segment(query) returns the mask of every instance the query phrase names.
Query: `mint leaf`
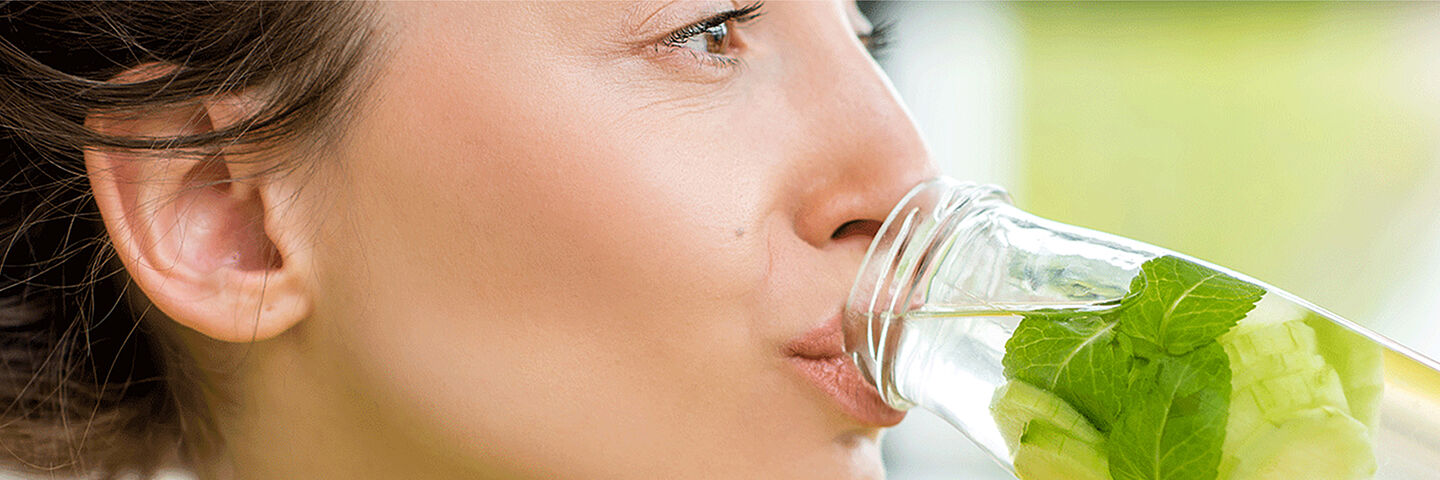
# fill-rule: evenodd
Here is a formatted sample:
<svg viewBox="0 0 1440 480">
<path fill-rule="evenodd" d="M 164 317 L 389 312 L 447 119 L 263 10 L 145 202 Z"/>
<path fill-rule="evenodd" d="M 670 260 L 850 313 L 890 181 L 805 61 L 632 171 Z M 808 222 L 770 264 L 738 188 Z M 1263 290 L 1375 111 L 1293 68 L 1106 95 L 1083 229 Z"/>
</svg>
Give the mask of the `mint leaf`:
<svg viewBox="0 0 1440 480">
<path fill-rule="evenodd" d="M 1022 320 L 1007 343 L 1003 363 L 1005 376 L 1047 390 L 1071 405 L 1104 434 L 1112 480 L 1212 480 L 1218 475 L 1231 392 L 1229 358 L 1216 339 L 1236 325 L 1265 293 L 1264 289 L 1209 268 L 1170 255 L 1147 260 L 1131 284 L 1131 291 L 1113 309 L 1102 311 L 1058 310 L 1022 313 Z"/>
<path fill-rule="evenodd" d="M 1077 315 L 1073 312 L 1027 313 L 1006 345 L 1006 354 L 1002 360 L 1005 377 L 1022 380 L 1049 391 L 1067 402 L 1087 418 L 1100 432 L 1108 431 L 1120 413 L 1132 357 L 1122 351 L 1116 341 L 1116 323 L 1097 315 Z"/>
<path fill-rule="evenodd" d="M 1209 268 L 1170 255 L 1145 261 L 1126 295 L 1113 309 L 1101 311 L 1059 310 L 1021 313 L 1022 320 L 1007 343 L 1003 363 L 1005 376 L 1047 390 L 1074 407 L 1103 433 L 1112 480 L 1214 480 L 1218 475 L 1231 392 L 1229 358 L 1216 339 L 1235 326 L 1265 293 L 1264 289 Z"/>
<path fill-rule="evenodd" d="M 1131 295 L 1122 300 L 1119 312 L 1119 330 L 1127 336 L 1137 355 L 1153 359 L 1159 354 L 1182 355 L 1216 339 L 1231 328 L 1253 308 L 1255 303 L 1265 293 L 1263 289 L 1210 268 L 1172 256 L 1163 256 L 1146 261 L 1131 284 Z"/>
<path fill-rule="evenodd" d="M 1133 375 L 1125 407 L 1109 436 L 1107 446 L 1110 459 L 1110 471 L 1114 480 L 1206 480 L 1216 478 L 1228 413 L 1230 393 L 1230 374 L 1228 358 L 1222 347 L 1213 341 L 1182 356 L 1163 356 L 1137 368 Z"/>
</svg>

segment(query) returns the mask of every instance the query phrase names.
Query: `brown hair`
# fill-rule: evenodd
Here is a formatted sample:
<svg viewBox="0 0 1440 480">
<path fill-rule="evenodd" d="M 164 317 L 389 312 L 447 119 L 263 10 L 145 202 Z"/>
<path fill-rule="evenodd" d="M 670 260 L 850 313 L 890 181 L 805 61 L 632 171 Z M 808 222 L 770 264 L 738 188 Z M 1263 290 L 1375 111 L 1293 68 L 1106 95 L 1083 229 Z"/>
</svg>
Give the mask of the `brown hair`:
<svg viewBox="0 0 1440 480">
<path fill-rule="evenodd" d="M 112 476 L 132 471 L 146 477 L 172 453 L 191 463 L 217 444 L 206 407 L 196 402 L 197 380 L 173 343 L 124 300 L 128 279 L 116 265 L 89 188 L 81 151 L 89 147 L 184 150 L 249 144 L 260 148 L 324 136 L 361 88 L 358 77 L 372 37 L 363 6 L 351 3 L 249 2 L 20 3 L 0 0 L 0 448 L 17 468 Z M 260 92 L 265 102 L 256 115 L 227 128 L 201 134 L 161 138 L 106 135 L 84 127 L 87 115 L 142 113 L 218 94 L 241 91 Z M 163 74 L 134 81 L 117 81 L 115 76 L 145 65 L 164 65 Z"/>
</svg>

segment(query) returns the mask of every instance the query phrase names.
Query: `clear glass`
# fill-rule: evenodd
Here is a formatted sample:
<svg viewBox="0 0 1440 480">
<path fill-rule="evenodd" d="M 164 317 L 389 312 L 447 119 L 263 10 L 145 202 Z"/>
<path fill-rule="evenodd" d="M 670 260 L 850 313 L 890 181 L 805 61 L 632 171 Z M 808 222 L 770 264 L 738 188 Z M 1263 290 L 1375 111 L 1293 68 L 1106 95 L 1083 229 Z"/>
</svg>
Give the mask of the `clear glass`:
<svg viewBox="0 0 1440 480">
<path fill-rule="evenodd" d="M 1043 219 L 1017 209 L 1001 189 L 940 178 L 915 187 L 890 214 L 870 248 L 847 303 L 844 326 L 846 346 L 865 377 L 895 409 L 925 408 L 946 419 L 1013 473 L 1017 471 L 1016 455 L 1031 435 L 1043 440 L 1038 426 L 1018 425 L 1001 399 L 1025 366 L 1006 371 L 1007 346 L 1023 321 L 1042 326 L 1050 314 L 1061 326 L 1080 318 L 1118 318 L 1137 292 L 1158 284 L 1158 274 L 1145 275 L 1147 262 L 1165 257 L 1249 286 L 1261 295 L 1236 323 L 1213 342 L 1223 347 L 1229 362 L 1228 386 L 1229 410 L 1216 478 L 1348 478 L 1405 479 L 1440 478 L 1440 364 L 1290 294 L 1246 276 L 1148 244 Z M 1021 465 L 1018 474 L 1044 480 L 1053 462 L 1027 462 L 1040 468 Z M 1103 455 L 1120 427 L 1115 422 L 1101 429 L 1095 447 Z M 1066 435 L 1068 453 L 1090 433 Z M 1309 462 L 1317 465 L 1301 475 L 1286 469 Z M 1057 478 L 1083 478 L 1062 464 Z M 1071 404 L 1096 426 L 1100 416 Z M 1282 343 L 1257 332 L 1284 331 Z M 1125 391 L 1119 391 L 1121 411 L 1131 407 Z M 1039 388 L 1054 394 L 1061 384 L 1045 385 L 1042 377 Z"/>
</svg>

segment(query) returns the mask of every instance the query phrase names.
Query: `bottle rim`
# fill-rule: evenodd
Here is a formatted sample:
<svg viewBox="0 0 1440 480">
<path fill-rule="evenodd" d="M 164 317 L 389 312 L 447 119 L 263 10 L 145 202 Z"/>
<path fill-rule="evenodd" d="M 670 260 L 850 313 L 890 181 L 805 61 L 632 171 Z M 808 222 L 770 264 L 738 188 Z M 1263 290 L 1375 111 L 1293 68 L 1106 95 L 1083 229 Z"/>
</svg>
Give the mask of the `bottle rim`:
<svg viewBox="0 0 1440 480">
<path fill-rule="evenodd" d="M 1011 204 L 1010 196 L 1000 187 L 966 182 L 943 176 L 923 181 L 911 189 L 890 212 L 868 248 L 845 306 L 843 326 L 846 348 L 866 381 L 878 389 L 882 397 L 891 407 L 904 410 L 915 406 L 895 389 L 890 359 L 893 355 L 903 326 L 902 315 L 923 305 L 923 299 L 913 298 L 921 274 L 935 258 L 938 244 L 948 235 L 945 226 L 953 224 L 982 204 L 994 204 L 990 200 Z"/>
</svg>

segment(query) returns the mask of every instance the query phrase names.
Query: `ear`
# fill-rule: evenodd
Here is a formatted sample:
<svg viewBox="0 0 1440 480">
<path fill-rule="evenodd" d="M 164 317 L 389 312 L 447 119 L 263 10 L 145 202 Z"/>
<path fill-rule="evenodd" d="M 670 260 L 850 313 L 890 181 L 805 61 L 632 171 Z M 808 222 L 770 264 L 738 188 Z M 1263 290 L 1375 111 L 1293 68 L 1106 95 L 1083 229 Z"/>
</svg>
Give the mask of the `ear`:
<svg viewBox="0 0 1440 480">
<path fill-rule="evenodd" d="M 214 339 L 229 342 L 245 342 L 273 338 L 310 316 L 314 302 L 308 248 L 301 230 L 307 227 L 295 185 L 265 171 L 266 163 L 236 149 L 219 148 L 202 152 L 173 149 L 138 150 L 89 148 L 84 153 L 85 165 L 96 203 L 117 255 L 148 300 L 175 321 Z M 236 94 L 141 113 L 90 115 L 85 125 L 101 133 L 137 137 L 166 137 L 209 132 L 249 117 L 254 104 Z"/>
</svg>

